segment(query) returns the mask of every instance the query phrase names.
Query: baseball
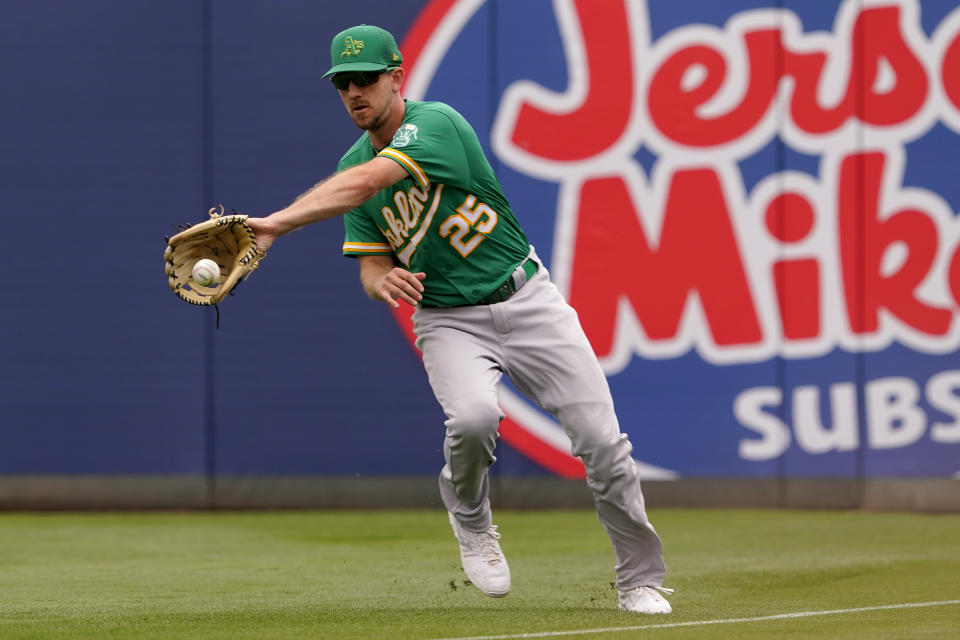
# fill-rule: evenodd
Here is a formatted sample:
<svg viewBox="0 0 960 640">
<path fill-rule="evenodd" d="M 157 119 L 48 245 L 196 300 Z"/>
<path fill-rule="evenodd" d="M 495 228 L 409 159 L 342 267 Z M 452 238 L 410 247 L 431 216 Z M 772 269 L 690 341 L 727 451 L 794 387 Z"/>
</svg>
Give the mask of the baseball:
<svg viewBox="0 0 960 640">
<path fill-rule="evenodd" d="M 192 278 L 198 285 L 208 287 L 218 282 L 220 275 L 220 270 L 218 265 L 212 259 L 200 259 L 194 266 L 192 270 Z"/>
</svg>

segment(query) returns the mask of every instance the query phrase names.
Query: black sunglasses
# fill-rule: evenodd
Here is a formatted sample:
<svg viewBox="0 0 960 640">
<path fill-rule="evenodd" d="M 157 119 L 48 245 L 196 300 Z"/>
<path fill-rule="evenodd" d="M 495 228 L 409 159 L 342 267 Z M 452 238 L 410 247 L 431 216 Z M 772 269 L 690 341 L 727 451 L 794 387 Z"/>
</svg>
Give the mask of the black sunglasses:
<svg viewBox="0 0 960 640">
<path fill-rule="evenodd" d="M 388 70 L 386 69 L 376 71 L 347 72 L 334 74 L 331 78 L 332 82 L 335 88 L 340 91 L 348 90 L 351 81 L 358 87 L 364 87 L 377 82 L 380 76 Z"/>
</svg>

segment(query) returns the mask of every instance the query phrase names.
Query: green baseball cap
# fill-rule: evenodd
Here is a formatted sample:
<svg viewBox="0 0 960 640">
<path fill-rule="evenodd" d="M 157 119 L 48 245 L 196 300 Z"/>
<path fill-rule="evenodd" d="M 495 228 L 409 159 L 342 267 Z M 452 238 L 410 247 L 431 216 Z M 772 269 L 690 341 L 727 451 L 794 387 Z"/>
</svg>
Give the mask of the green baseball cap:
<svg viewBox="0 0 960 640">
<path fill-rule="evenodd" d="M 338 73 L 356 71 L 379 71 L 387 68 L 399 66 L 402 62 L 402 56 L 392 35 L 385 30 L 375 26 L 359 25 L 342 31 L 333 38 L 331 45 L 331 54 L 332 68 L 322 76 L 326 77 Z"/>
</svg>

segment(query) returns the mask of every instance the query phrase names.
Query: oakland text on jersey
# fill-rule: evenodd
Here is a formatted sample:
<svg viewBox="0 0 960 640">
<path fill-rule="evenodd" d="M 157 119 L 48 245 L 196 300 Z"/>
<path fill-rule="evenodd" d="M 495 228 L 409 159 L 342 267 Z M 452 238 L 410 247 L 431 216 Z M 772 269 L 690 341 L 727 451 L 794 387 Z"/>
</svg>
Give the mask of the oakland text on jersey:
<svg viewBox="0 0 960 640">
<path fill-rule="evenodd" d="M 404 265 L 409 265 L 410 259 L 430 227 L 440 202 L 444 184 L 433 186 L 433 195 L 428 208 L 426 205 L 430 194 L 414 186 L 406 190 L 401 189 L 394 192 L 393 199 L 395 207 L 385 206 L 381 210 L 385 227 L 380 227 L 393 251 Z M 479 201 L 475 195 L 468 194 L 461 205 L 441 222 L 438 229 L 439 235 L 449 241 L 450 246 L 464 258 L 470 255 L 495 227 L 498 221 L 497 212 L 485 203 Z"/>
<path fill-rule="evenodd" d="M 384 234 L 395 252 L 405 243 L 410 236 L 411 231 L 419 225 L 429 193 L 413 186 L 406 191 L 398 190 L 394 193 L 393 200 L 396 205 L 396 211 L 389 206 L 383 207 L 381 211 L 386 228 L 382 228 Z M 437 185 L 441 188 L 434 190 L 434 197 L 428 212 L 428 218 L 432 218 L 440 199 L 439 196 L 442 191 L 442 185 Z"/>
</svg>

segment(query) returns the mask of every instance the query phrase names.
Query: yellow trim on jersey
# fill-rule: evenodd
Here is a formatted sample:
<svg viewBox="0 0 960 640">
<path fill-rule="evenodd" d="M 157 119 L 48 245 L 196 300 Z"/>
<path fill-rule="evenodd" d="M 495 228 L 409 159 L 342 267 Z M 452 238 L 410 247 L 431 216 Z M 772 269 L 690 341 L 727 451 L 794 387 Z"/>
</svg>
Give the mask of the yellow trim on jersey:
<svg viewBox="0 0 960 640">
<path fill-rule="evenodd" d="M 345 253 L 351 252 L 352 253 L 392 253 L 392 248 L 389 244 L 383 243 L 355 242 L 344 242 L 342 252 Z"/>
<path fill-rule="evenodd" d="M 423 190 L 429 189 L 430 183 L 429 179 L 426 174 L 418 164 L 411 158 L 405 154 L 391 147 L 387 147 L 381 151 L 378 155 L 390 158 L 401 164 L 417 181 Z"/>
</svg>

